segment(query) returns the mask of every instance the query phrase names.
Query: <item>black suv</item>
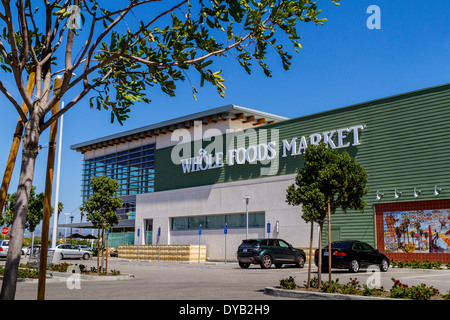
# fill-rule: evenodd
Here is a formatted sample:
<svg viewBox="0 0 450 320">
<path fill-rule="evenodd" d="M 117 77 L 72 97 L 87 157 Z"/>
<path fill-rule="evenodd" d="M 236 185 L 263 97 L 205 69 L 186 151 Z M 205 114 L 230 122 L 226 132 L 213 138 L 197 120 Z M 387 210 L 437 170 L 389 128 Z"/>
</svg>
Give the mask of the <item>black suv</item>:
<svg viewBox="0 0 450 320">
<path fill-rule="evenodd" d="M 298 267 L 303 268 L 305 263 L 305 253 L 303 250 L 292 247 L 293 246 L 281 239 L 255 239 L 243 240 L 243 243 L 238 248 L 237 256 L 240 268 L 247 268 L 252 264 L 260 264 L 261 268 L 269 269 L 273 263 L 278 269 L 284 264 L 294 264 Z"/>
</svg>

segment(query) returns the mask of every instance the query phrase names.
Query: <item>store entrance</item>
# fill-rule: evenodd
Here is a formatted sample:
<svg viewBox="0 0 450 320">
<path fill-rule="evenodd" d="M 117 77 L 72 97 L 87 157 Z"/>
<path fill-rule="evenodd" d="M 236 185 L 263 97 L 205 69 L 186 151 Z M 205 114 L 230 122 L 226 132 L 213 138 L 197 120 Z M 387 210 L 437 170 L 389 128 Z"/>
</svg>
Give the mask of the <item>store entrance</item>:
<svg viewBox="0 0 450 320">
<path fill-rule="evenodd" d="M 145 244 L 150 245 L 152 244 L 153 230 L 153 219 L 146 219 L 145 221 L 144 219 L 145 233 L 144 231 L 145 240 Z"/>
</svg>

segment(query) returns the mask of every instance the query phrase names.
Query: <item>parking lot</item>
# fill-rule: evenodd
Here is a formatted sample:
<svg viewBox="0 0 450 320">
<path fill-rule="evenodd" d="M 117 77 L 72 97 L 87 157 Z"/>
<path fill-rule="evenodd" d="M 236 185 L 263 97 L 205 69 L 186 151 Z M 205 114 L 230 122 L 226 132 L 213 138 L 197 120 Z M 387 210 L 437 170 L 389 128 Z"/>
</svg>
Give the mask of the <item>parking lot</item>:
<svg viewBox="0 0 450 320">
<path fill-rule="evenodd" d="M 264 294 L 264 288 L 278 286 L 280 280 L 293 276 L 298 285 L 303 285 L 307 279 L 308 265 L 301 269 L 289 266 L 278 268 L 263 269 L 254 265 L 247 269 L 241 269 L 236 262 L 191 263 L 146 261 L 133 261 L 116 258 L 108 258 L 108 270 L 119 270 L 121 274 L 133 274 L 134 278 L 112 281 L 110 279 L 101 281 L 91 281 L 81 280 L 77 287 L 65 281 L 58 282 L 49 280 L 46 285 L 46 300 L 53 300 L 276 300 L 285 299 Z M 363 284 L 375 280 L 386 289 L 393 287 L 391 277 L 409 285 L 417 285 L 423 283 L 436 288 L 443 292 L 447 292 L 450 288 L 450 270 L 426 270 L 390 268 L 387 272 L 379 273 L 374 273 L 363 270 L 356 274 L 341 270 L 333 269 L 333 280 L 338 278 L 342 284 L 356 278 Z M 36 299 L 37 289 L 37 282 L 19 282 L 17 288 L 16 299 Z M 88 260 L 63 260 L 61 261 L 76 264 L 83 264 L 89 268 L 97 265 L 96 257 Z M 324 273 L 323 280 L 328 280 L 328 273 Z M 0 264 L 4 265 L 4 259 L 0 259 Z M 317 274 L 313 265 L 313 276 Z"/>
</svg>

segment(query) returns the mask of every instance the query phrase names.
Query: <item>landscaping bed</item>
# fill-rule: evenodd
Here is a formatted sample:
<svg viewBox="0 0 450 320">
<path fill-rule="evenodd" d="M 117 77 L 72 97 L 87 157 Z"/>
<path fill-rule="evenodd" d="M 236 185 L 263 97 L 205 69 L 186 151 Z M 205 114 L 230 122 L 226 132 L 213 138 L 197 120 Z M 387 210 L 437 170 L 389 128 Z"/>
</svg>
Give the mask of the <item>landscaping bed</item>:
<svg viewBox="0 0 450 320">
<path fill-rule="evenodd" d="M 55 272 L 66 273 L 79 273 L 83 275 L 98 276 L 120 276 L 120 270 L 111 270 L 107 273 L 103 272 L 98 272 L 93 268 L 88 269 L 85 265 L 81 264 L 79 265 L 75 265 L 63 262 L 59 264 L 51 264 L 48 269 Z M 39 269 L 31 266 L 28 263 L 24 264 L 20 264 L 18 271 L 18 279 L 38 279 Z M 0 266 L 0 276 L 4 275 L 5 268 Z"/>
<path fill-rule="evenodd" d="M 320 289 L 318 286 L 318 281 L 315 276 L 311 281 L 309 289 L 306 282 L 303 286 L 298 286 L 295 282 L 294 276 L 280 280 L 280 289 L 315 293 L 327 293 L 345 295 L 355 295 L 369 297 L 391 298 L 398 299 L 425 300 L 450 300 L 450 290 L 446 293 L 440 293 L 439 290 L 431 286 L 426 286 L 424 283 L 417 286 L 410 286 L 399 281 L 392 277 L 393 285 L 390 290 L 386 290 L 382 287 L 378 288 L 372 288 L 366 285 L 361 285 L 357 279 L 351 279 L 347 284 L 341 284 L 337 278 L 336 281 L 332 280 L 331 282 L 323 281 Z"/>
</svg>

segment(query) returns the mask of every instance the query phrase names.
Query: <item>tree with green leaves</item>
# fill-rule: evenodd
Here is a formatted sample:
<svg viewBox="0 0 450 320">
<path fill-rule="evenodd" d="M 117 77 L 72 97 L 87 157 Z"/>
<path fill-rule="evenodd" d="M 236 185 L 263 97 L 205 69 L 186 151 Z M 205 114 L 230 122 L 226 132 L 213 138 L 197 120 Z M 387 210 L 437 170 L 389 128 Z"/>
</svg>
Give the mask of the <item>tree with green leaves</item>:
<svg viewBox="0 0 450 320">
<path fill-rule="evenodd" d="M 87 220 L 91 222 L 98 231 L 98 238 L 102 239 L 101 248 L 97 256 L 97 270 L 99 270 L 99 256 L 102 255 L 102 267 L 103 264 L 105 230 L 107 233 L 111 227 L 119 223 L 119 218 L 116 213 L 116 210 L 122 206 L 122 201 L 118 194 L 119 185 L 118 181 L 105 176 L 101 176 L 97 177 L 93 177 L 90 182 L 93 194 L 80 209 L 83 211 L 87 212 Z M 100 229 L 101 231 L 101 237 L 100 234 Z"/>
<path fill-rule="evenodd" d="M 323 227 L 328 214 L 328 251 L 330 252 L 329 259 L 329 277 L 331 282 L 331 216 L 339 208 L 345 213 L 350 209 L 362 212 L 364 211 L 366 204 L 363 198 L 368 192 L 367 183 L 368 175 L 364 168 L 353 158 L 346 152 L 340 153 L 335 149 L 330 148 L 323 142 L 317 145 L 309 145 L 305 152 L 305 165 L 298 173 L 295 179 L 295 184 L 290 185 L 287 190 L 286 201 L 291 205 L 297 206 L 302 204 L 302 218 L 307 222 L 316 222 L 319 226 L 319 255 L 318 259 L 319 287 L 321 283 L 322 259 L 322 237 Z"/>
<path fill-rule="evenodd" d="M 40 224 L 43 219 L 44 202 L 45 196 L 44 192 L 37 194 L 36 191 L 36 187 L 32 186 L 29 199 L 26 217 L 25 228 L 32 233 L 32 246 L 34 243 L 34 234 L 36 227 Z M 10 195 L 8 194 L 6 198 L 6 205 L 4 214 L 0 218 L 0 224 L 4 224 L 8 226 L 12 226 L 14 215 L 14 209 L 16 204 L 17 196 L 17 192 Z M 59 207 L 63 209 L 63 204 L 59 201 Z M 50 217 L 53 212 L 53 206 L 50 209 Z M 58 216 L 59 218 L 59 211 Z"/>
<path fill-rule="evenodd" d="M 26 229 L 30 231 L 30 232 L 34 232 L 36 228 L 41 222 L 43 217 L 44 193 L 42 192 L 38 194 L 36 192 L 36 187 L 32 186 L 28 203 L 26 219 Z M 0 218 L 0 224 L 10 226 L 12 225 L 15 205 L 16 205 L 17 193 L 14 193 L 10 195 L 8 193 L 6 200 L 7 200 L 7 204 L 5 212 Z"/>
<path fill-rule="evenodd" d="M 327 20 L 319 17 L 320 11 L 316 2 L 309 0 L 263 0 L 259 1 L 247 0 L 176 0 L 139 0 L 117 1 L 91 0 L 45 0 L 41 2 L 17 0 L 2 2 L 0 9 L 0 67 L 4 73 L 0 82 L 0 91 L 17 111 L 24 124 L 21 170 L 17 190 L 17 202 L 11 234 L 10 254 L 7 258 L 0 299 L 14 299 L 20 255 L 25 224 L 26 209 L 33 179 L 40 138 L 43 132 L 82 101 L 88 99 L 91 108 L 104 109 L 111 111 L 111 121 L 117 120 L 121 123 L 128 118 L 131 108 L 138 102 L 150 102 L 148 90 L 157 87 L 170 96 L 175 95 L 177 84 L 186 80 L 191 84 L 194 97 L 198 86 L 192 82 L 190 75 L 198 75 L 200 87 L 209 82 L 222 96 L 225 92 L 224 79 L 215 65 L 218 60 L 230 57 L 250 73 L 254 64 L 258 65 L 268 77 L 272 74 L 266 61 L 271 50 L 281 59 L 284 69 L 290 68 L 292 50 L 297 53 L 301 47 L 299 30 L 301 24 L 310 22 L 320 26 Z M 27 75 L 32 72 L 36 75 L 35 92 L 31 94 L 26 91 Z M 61 109 L 54 108 L 63 96 L 74 97 Z M 57 75 L 63 76 L 60 86 L 52 86 Z M 20 108 L 21 99 L 26 104 L 27 112 Z M 340 0 L 329 0 L 337 4 Z"/>
<path fill-rule="evenodd" d="M 43 215 L 44 201 L 45 196 L 44 192 L 37 194 L 36 191 L 36 187 L 32 186 L 29 199 L 26 217 L 25 228 L 33 234 L 37 226 L 41 223 L 43 219 Z M 17 197 L 17 193 L 14 193 L 10 195 L 8 193 L 6 200 L 6 206 L 4 214 L 0 218 L 0 224 L 10 226 L 12 225 L 14 216 L 14 210 L 16 203 Z M 60 201 L 58 207 L 62 210 L 64 206 Z M 54 210 L 52 206 L 50 209 L 50 217 Z M 58 210 L 58 218 L 59 216 L 60 210 Z M 34 239 L 34 235 L 32 238 Z"/>
</svg>

